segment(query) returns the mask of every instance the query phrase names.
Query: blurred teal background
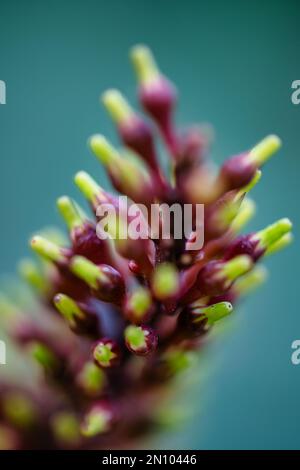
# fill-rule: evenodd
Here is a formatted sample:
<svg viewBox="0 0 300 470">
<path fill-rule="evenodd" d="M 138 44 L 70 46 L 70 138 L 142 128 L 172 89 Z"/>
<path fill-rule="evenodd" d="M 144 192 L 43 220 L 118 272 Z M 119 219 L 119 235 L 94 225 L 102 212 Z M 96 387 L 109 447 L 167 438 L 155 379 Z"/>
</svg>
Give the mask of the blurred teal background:
<svg viewBox="0 0 300 470">
<path fill-rule="evenodd" d="M 19 258 L 28 253 L 27 241 L 32 232 L 42 226 L 59 222 L 55 207 L 55 198 L 65 193 L 79 197 L 71 178 L 77 170 L 84 169 L 92 173 L 105 187 L 104 173 L 86 148 L 86 139 L 98 130 L 115 139 L 113 127 L 99 103 L 99 93 L 109 87 L 118 87 L 135 102 L 135 80 L 127 59 L 129 47 L 138 42 L 147 43 L 153 50 L 164 72 L 176 82 L 181 93 L 177 123 L 208 121 L 214 125 L 217 139 L 213 149 L 215 158 L 219 163 L 226 156 L 248 148 L 269 132 L 279 133 L 284 143 L 282 151 L 265 167 L 262 180 L 253 193 L 258 205 L 257 216 L 251 228 L 259 228 L 282 216 L 289 216 L 294 222 L 296 239 L 292 247 L 267 262 L 271 270 L 269 282 L 243 305 L 233 330 L 222 336 L 209 349 L 210 376 L 206 385 L 193 393 L 203 411 L 178 432 L 165 436 L 157 445 L 173 448 L 300 448 L 300 366 L 293 366 L 290 361 L 292 340 L 300 338 L 299 283 L 299 246 L 298 238 L 300 191 L 299 181 L 300 159 L 300 107 L 291 103 L 291 82 L 300 78 L 300 1 L 211 1 L 188 0 L 32 1 L 0 0 L 0 78 L 7 84 L 7 104 L 0 107 L 0 134 L 1 176 L 0 193 L 1 215 L 1 235 L 0 256 L 2 273 L 12 273 Z"/>
</svg>

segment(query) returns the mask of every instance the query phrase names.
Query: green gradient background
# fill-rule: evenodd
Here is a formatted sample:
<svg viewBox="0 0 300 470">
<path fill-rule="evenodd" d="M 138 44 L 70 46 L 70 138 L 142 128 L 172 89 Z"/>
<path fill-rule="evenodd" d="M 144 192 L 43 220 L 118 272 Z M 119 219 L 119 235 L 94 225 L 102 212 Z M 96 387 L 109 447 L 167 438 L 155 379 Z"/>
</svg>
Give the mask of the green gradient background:
<svg viewBox="0 0 300 470">
<path fill-rule="evenodd" d="M 27 253 L 27 239 L 33 231 L 44 225 L 58 222 L 54 204 L 56 197 L 64 193 L 79 196 L 72 182 L 73 173 L 80 169 L 88 170 L 105 184 L 103 172 L 86 147 L 87 136 L 96 131 L 100 131 L 115 139 L 113 127 L 98 103 L 99 93 L 107 87 L 119 87 L 135 101 L 135 85 L 132 71 L 127 60 L 128 48 L 136 42 L 145 42 L 152 47 L 164 71 L 176 82 L 182 94 L 177 117 L 179 123 L 202 120 L 214 123 L 217 139 L 214 149 L 215 160 L 221 162 L 224 157 L 249 147 L 266 134 L 276 132 L 283 138 L 284 148 L 265 169 L 262 181 L 253 193 L 260 206 L 252 228 L 258 228 L 282 216 L 288 216 L 294 220 L 296 240 L 292 247 L 267 262 L 272 272 L 268 284 L 244 304 L 233 332 L 223 336 L 210 348 L 209 359 L 213 369 L 206 390 L 201 419 L 197 415 L 179 432 L 165 436 L 159 445 L 168 447 L 193 448 L 300 448 L 300 368 L 290 364 L 291 342 L 300 337 L 299 284 L 299 246 L 297 237 L 300 218 L 299 211 L 299 154 L 300 108 L 291 104 L 291 81 L 300 78 L 300 1 L 205 1 L 188 0 L 32 1 L 0 0 L 0 78 L 7 83 L 7 106 L 0 106 L 1 206 L 1 273 L 13 272 L 18 259 Z M 196 397 L 201 405 L 203 395 L 197 392 Z"/>
</svg>

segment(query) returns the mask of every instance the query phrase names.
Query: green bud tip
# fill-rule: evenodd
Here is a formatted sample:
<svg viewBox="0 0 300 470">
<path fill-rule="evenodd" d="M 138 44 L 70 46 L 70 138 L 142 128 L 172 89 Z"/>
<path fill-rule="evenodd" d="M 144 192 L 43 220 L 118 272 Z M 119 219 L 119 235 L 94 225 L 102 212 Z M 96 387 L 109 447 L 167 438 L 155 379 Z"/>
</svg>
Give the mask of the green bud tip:
<svg viewBox="0 0 300 470">
<path fill-rule="evenodd" d="M 223 275 L 227 280 L 232 281 L 233 281 L 250 270 L 253 264 L 251 259 L 249 256 L 245 255 L 240 255 L 228 261 L 226 261 L 221 269 L 220 274 L 223 278 Z"/>
<path fill-rule="evenodd" d="M 254 290 L 264 283 L 267 279 L 268 273 L 267 269 L 264 266 L 260 265 L 254 267 L 254 269 L 237 280 L 234 286 L 234 289 L 240 296 L 245 295 Z"/>
<path fill-rule="evenodd" d="M 47 282 L 37 265 L 30 259 L 28 258 L 21 260 L 18 266 L 18 270 L 22 278 L 32 287 L 41 294 L 48 292 L 48 287 Z"/>
<path fill-rule="evenodd" d="M 11 393 L 7 396 L 2 399 L 2 406 L 3 412 L 5 416 L 12 424 L 23 427 L 24 426 L 28 426 L 32 424 L 36 417 L 36 411 L 33 404 L 30 399 L 20 393 L 16 392 L 17 393 Z"/>
<path fill-rule="evenodd" d="M 264 249 L 268 249 L 273 244 L 283 237 L 285 234 L 289 233 L 292 229 L 292 222 L 288 218 L 284 218 L 279 220 L 273 224 L 258 232 L 254 235 L 255 239 L 259 239 L 259 246 Z"/>
<path fill-rule="evenodd" d="M 65 258 L 60 247 L 54 243 L 41 236 L 37 235 L 32 238 L 30 243 L 33 250 L 42 257 L 48 260 L 56 262 L 64 262 Z"/>
<path fill-rule="evenodd" d="M 83 220 L 80 212 L 73 200 L 66 196 L 61 196 L 57 201 L 57 206 L 60 213 L 67 225 L 70 230 L 74 229 L 83 225 Z"/>
<path fill-rule="evenodd" d="M 59 442 L 64 443 L 68 445 L 75 445 L 79 442 L 80 438 L 80 427 L 78 419 L 75 414 L 67 411 L 59 412 L 52 416 L 51 421 L 51 426 L 53 433 L 55 437 Z"/>
<path fill-rule="evenodd" d="M 106 367 L 110 367 L 112 362 L 116 357 L 117 359 L 117 355 L 113 350 L 113 345 L 108 342 L 104 342 L 106 343 L 100 341 L 96 346 L 93 351 L 93 356 L 97 363 L 101 366 L 105 368 Z"/>
<path fill-rule="evenodd" d="M 51 369 L 55 368 L 57 364 L 57 360 L 55 356 L 51 350 L 45 345 L 41 343 L 37 342 L 33 342 L 30 346 L 30 351 L 33 358 L 41 365 L 45 368 L 47 369 Z"/>
<path fill-rule="evenodd" d="M 178 349 L 172 348 L 165 353 L 164 357 L 163 357 L 172 375 L 173 374 L 177 374 L 184 371 L 189 368 L 195 363 L 196 357 L 196 353 L 193 351 L 189 351 Z"/>
<path fill-rule="evenodd" d="M 90 395 L 98 395 L 103 389 L 106 383 L 106 377 L 102 369 L 100 369 L 97 365 L 92 362 L 87 362 L 83 367 L 80 372 L 78 376 L 77 381 L 79 385 L 84 391 Z"/>
<path fill-rule="evenodd" d="M 134 117 L 134 113 L 132 109 L 121 93 L 117 90 L 111 89 L 105 92 L 102 96 L 102 101 L 105 107 L 109 113 L 112 119 L 118 124 L 122 124 L 127 122 Z"/>
<path fill-rule="evenodd" d="M 109 411 L 103 408 L 103 409 L 97 406 L 88 413 L 85 417 L 84 422 L 81 427 L 81 432 L 83 436 L 88 437 L 93 437 L 99 434 L 102 434 L 108 431 L 110 427 L 111 413 L 110 415 Z"/>
<path fill-rule="evenodd" d="M 238 213 L 232 222 L 231 226 L 231 230 L 235 233 L 237 233 L 244 228 L 245 225 L 252 219 L 255 214 L 256 210 L 256 206 L 254 201 L 253 200 L 249 198 L 245 198 L 242 202 Z"/>
<path fill-rule="evenodd" d="M 169 298 L 173 296 L 178 292 L 179 286 L 179 275 L 177 269 L 175 265 L 171 263 L 162 263 L 156 267 L 153 275 L 152 282 L 152 287 L 154 294 L 158 299 L 163 300 Z"/>
<path fill-rule="evenodd" d="M 99 287 L 99 283 L 103 283 L 108 282 L 107 276 L 103 273 L 99 267 L 84 257 L 80 256 L 76 256 L 72 258 L 70 266 L 71 271 L 78 277 L 87 283 L 91 288 L 96 289 Z"/>
<path fill-rule="evenodd" d="M 137 320 L 142 319 L 144 315 L 148 312 L 152 304 L 152 300 L 150 292 L 145 287 L 140 287 L 133 292 L 132 292 L 128 299 L 127 304 L 128 310 L 132 311 Z"/>
<path fill-rule="evenodd" d="M 278 252 L 282 250 L 288 246 L 293 242 L 293 237 L 292 233 L 289 232 L 284 235 L 278 240 L 271 245 L 266 251 L 265 255 L 270 255 Z"/>
<path fill-rule="evenodd" d="M 89 145 L 92 151 L 95 155 L 105 166 L 109 166 L 118 161 L 120 158 L 119 154 L 116 150 L 108 141 L 103 135 L 97 134 L 90 137 L 89 141 Z"/>
<path fill-rule="evenodd" d="M 89 174 L 83 171 L 79 171 L 75 176 L 74 180 L 76 185 L 86 198 L 89 201 L 94 204 L 98 201 L 101 202 L 101 201 L 105 202 L 106 198 L 103 190 Z"/>
<path fill-rule="evenodd" d="M 281 140 L 278 136 L 274 135 L 269 135 L 261 141 L 254 147 L 252 149 L 249 153 L 248 157 L 249 161 L 259 167 L 263 165 L 273 154 L 279 150 L 282 144 Z"/>
<path fill-rule="evenodd" d="M 147 47 L 143 45 L 136 45 L 131 49 L 130 56 L 133 65 L 138 79 L 142 84 L 150 83 L 154 81 L 159 77 L 160 73 L 153 56 L 151 50 Z"/>
<path fill-rule="evenodd" d="M 85 318 L 85 314 L 84 313 L 79 307 L 73 299 L 66 295 L 59 293 L 61 294 L 57 294 L 54 298 L 54 303 L 57 309 L 68 322 L 71 326 L 75 326 L 75 322 L 76 318 L 80 319 L 84 319 Z"/>
<path fill-rule="evenodd" d="M 8 322 L 11 319 L 18 317 L 20 313 L 19 307 L 10 300 L 4 293 L 0 292 L 0 306 L 1 318 L 7 318 Z"/>
<path fill-rule="evenodd" d="M 220 302 L 206 307 L 202 307 L 196 308 L 193 312 L 197 315 L 193 322 L 196 323 L 202 320 L 204 315 L 206 319 L 207 317 L 207 322 L 209 325 L 214 323 L 227 316 L 232 312 L 233 308 L 232 304 L 228 302 Z"/>
<path fill-rule="evenodd" d="M 124 332 L 125 339 L 126 341 L 130 346 L 133 351 L 141 349 L 146 348 L 145 332 L 143 330 L 140 326 L 128 325 L 130 326 L 127 326 Z"/>
</svg>

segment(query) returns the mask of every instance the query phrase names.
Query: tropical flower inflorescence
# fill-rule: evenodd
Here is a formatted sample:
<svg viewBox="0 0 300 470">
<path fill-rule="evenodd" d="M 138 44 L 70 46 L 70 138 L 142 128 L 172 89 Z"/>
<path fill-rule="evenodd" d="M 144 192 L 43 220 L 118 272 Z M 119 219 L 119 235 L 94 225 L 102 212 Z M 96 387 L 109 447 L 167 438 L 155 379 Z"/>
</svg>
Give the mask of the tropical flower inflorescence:
<svg viewBox="0 0 300 470">
<path fill-rule="evenodd" d="M 234 306 L 241 298 L 265 279 L 265 270 L 258 262 L 266 256 L 283 248 L 291 242 L 291 222 L 284 218 L 254 233 L 240 234 L 255 211 L 255 204 L 247 195 L 261 177 L 261 168 L 280 147 L 280 139 L 274 135 L 268 136 L 252 148 L 228 159 L 216 173 L 207 157 L 210 141 L 204 127 L 194 126 L 180 133 L 174 123 L 174 110 L 177 98 L 176 88 L 159 70 L 149 49 L 144 46 L 135 46 L 131 52 L 131 58 L 138 80 L 138 97 L 143 109 L 151 120 L 145 119 L 133 109 L 118 90 L 107 90 L 101 99 L 116 126 L 124 149 L 118 151 L 103 135 L 93 135 L 89 141 L 90 148 L 104 166 L 115 190 L 128 197 L 131 202 L 150 207 L 153 203 L 176 204 L 204 204 L 204 246 L 198 250 L 189 249 L 195 235 L 195 229 L 185 238 L 154 239 L 102 238 L 97 235 L 97 208 L 103 204 L 110 203 L 119 215 L 114 226 L 106 229 L 117 234 L 120 226 L 128 221 L 122 217 L 117 193 L 104 190 L 90 175 L 82 171 L 76 174 L 75 183 L 89 203 L 93 217 L 87 215 L 81 207 L 67 196 L 60 197 L 57 202 L 58 209 L 68 228 L 69 244 L 60 244 L 50 235 L 38 234 L 31 239 L 31 247 L 40 258 L 39 262 L 27 259 L 20 263 L 20 272 L 36 293 L 35 316 L 29 314 L 3 297 L 0 304 L 6 328 L 12 340 L 22 352 L 38 363 L 42 371 L 37 384 L 26 384 L 0 378 L 0 448 L 108 448 L 124 446 L 155 428 L 158 404 L 172 386 L 174 378 L 188 365 L 191 354 L 200 349 L 215 323 L 231 314 Z M 169 155 L 170 174 L 163 170 L 159 161 L 155 135 L 158 131 Z"/>
</svg>

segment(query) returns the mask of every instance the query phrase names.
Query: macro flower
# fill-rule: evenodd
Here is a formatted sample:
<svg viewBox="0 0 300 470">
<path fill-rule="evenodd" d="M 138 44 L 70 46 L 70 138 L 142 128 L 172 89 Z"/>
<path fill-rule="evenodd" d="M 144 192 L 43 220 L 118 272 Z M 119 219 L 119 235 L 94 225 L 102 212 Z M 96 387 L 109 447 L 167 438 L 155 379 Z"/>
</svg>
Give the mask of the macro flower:
<svg viewBox="0 0 300 470">
<path fill-rule="evenodd" d="M 30 243 L 39 260 L 23 260 L 20 264 L 20 273 L 35 293 L 34 315 L 3 295 L 0 300 L 0 308 L 5 329 L 12 342 L 30 364 L 37 363 L 41 373 L 29 385 L 15 380 L 0 378 L 0 448 L 17 449 L 84 449 L 129 447 L 157 428 L 157 412 L 162 399 L 174 385 L 174 377 L 191 364 L 190 357 L 204 346 L 209 333 L 216 323 L 233 314 L 239 301 L 266 278 L 265 269 L 260 263 L 265 257 L 286 247 L 291 241 L 291 221 L 283 218 L 253 233 L 244 234 L 243 229 L 255 213 L 255 206 L 248 194 L 260 180 L 262 167 L 281 146 L 280 139 L 274 135 L 268 136 L 248 150 L 226 160 L 217 173 L 208 160 L 209 139 L 202 126 L 194 126 L 182 132 L 173 124 L 177 97 L 176 87 L 160 72 L 149 48 L 137 45 L 131 51 L 131 60 L 137 76 L 139 101 L 148 118 L 135 111 L 119 91 L 110 89 L 103 94 L 102 101 L 114 123 L 123 147 L 117 150 L 102 134 L 93 135 L 89 140 L 90 149 L 105 168 L 113 188 L 111 192 L 106 191 L 89 175 L 82 170 L 75 175 L 75 183 L 91 208 L 89 215 L 67 195 L 57 200 L 58 210 L 67 227 L 69 238 L 68 242 L 57 240 L 57 236 L 41 232 L 32 238 Z M 197 230 L 196 212 L 192 212 L 191 230 L 188 236 L 175 237 L 176 219 L 172 222 L 169 237 L 122 237 L 121 233 L 134 218 L 125 214 L 117 194 L 127 196 L 131 204 L 141 204 L 150 209 L 153 204 L 204 206 L 204 245 L 198 249 L 192 249 Z M 107 219 L 107 231 L 111 237 L 101 236 L 99 209 L 108 204 L 115 209 L 116 219 Z M 163 170 L 157 150 L 157 133 L 161 137 L 169 157 L 169 172 Z"/>
</svg>

